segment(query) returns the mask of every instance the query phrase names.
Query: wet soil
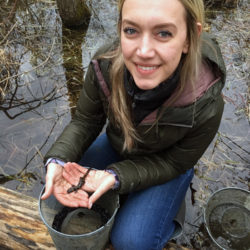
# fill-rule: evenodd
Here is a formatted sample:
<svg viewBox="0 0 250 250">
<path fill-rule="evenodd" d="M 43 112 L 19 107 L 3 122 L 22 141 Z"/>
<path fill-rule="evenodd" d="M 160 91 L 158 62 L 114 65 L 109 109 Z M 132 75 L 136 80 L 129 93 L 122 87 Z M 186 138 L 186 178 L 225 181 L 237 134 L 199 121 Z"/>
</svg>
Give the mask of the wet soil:
<svg viewBox="0 0 250 250">
<path fill-rule="evenodd" d="M 92 232 L 105 225 L 111 217 L 107 211 L 103 207 L 98 204 L 93 204 L 91 210 L 84 208 L 77 208 L 63 207 L 62 210 L 57 213 L 53 219 L 52 228 L 59 232 L 67 234 L 75 235 L 84 234 Z"/>
</svg>

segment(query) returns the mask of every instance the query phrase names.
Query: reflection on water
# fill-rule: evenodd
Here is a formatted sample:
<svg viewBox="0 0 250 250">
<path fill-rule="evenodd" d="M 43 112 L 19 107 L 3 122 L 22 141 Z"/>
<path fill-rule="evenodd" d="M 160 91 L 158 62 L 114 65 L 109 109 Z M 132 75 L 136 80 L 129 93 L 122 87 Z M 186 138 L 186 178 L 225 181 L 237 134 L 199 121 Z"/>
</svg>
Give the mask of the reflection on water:
<svg viewBox="0 0 250 250">
<path fill-rule="evenodd" d="M 83 76 L 90 59 L 98 48 L 108 39 L 114 36 L 114 30 L 116 18 L 116 8 L 113 1 L 93 1 L 93 6 L 98 6 L 94 11 L 88 27 L 81 27 L 76 30 L 70 30 L 62 26 L 55 1 L 40 1 L 28 0 L 4 2 L 1 0 L 0 14 L 0 27 L 1 31 L 0 46 L 1 65 L 0 78 L 1 95 L 0 104 L 1 115 L 0 146 L 0 183 L 8 187 L 38 197 L 44 178 L 43 156 L 70 119 L 71 114 L 74 110 L 80 89 L 83 83 Z M 112 20 L 107 20 L 108 15 Z M 109 15 L 112 10 L 113 14 Z"/>
<path fill-rule="evenodd" d="M 6 182 L 5 186 L 14 189 L 18 189 L 30 194 L 37 196 L 40 189 L 44 174 L 43 171 L 42 159 L 44 154 L 66 122 L 70 117 L 67 93 L 68 91 L 65 85 L 65 79 L 61 53 L 62 49 L 61 26 L 60 19 L 56 13 L 54 2 L 32 1 L 10 1 L 4 5 L 1 0 L 1 10 L 4 9 L 1 26 L 1 48 L 5 51 L 6 57 L 5 64 L 9 67 L 5 70 L 12 69 L 11 74 L 7 73 L 4 78 L 1 74 L 1 84 L 9 83 L 4 98 L 0 106 L 1 111 L 0 150 L 0 161 L 1 165 L 0 174 L 0 183 Z"/>
<path fill-rule="evenodd" d="M 82 69 L 82 51 L 81 47 L 83 38 L 83 36 L 86 32 L 86 27 L 82 30 L 70 30 L 65 27 L 62 27 L 62 46 L 63 66 L 65 70 L 66 85 L 68 89 L 71 89 L 68 93 L 71 111 L 74 112 L 76 102 L 79 96 L 79 90 L 81 89 L 83 82 L 84 73 Z"/>
<path fill-rule="evenodd" d="M 114 38 L 117 18 L 115 0 L 92 0 L 93 9 L 89 25 L 77 30 L 70 30 L 62 26 L 54 0 L 16 0 L 8 1 L 0 0 L 0 111 L 0 183 L 9 188 L 37 197 L 44 181 L 43 156 L 68 122 L 74 109 L 83 80 L 84 74 L 91 58 L 97 49 L 106 42 Z M 206 237 L 202 216 L 202 209 L 211 193 L 219 188 L 227 186 L 237 186 L 242 188 L 249 189 L 249 169 L 250 165 L 249 142 L 249 77 L 249 16 L 248 12 L 249 6 L 247 0 L 243 0 L 238 3 L 238 8 L 228 11 L 223 10 L 209 11 L 207 17 L 210 31 L 214 34 L 221 46 L 228 72 L 227 82 L 223 94 L 226 105 L 222 123 L 217 137 L 197 165 L 192 190 L 188 194 L 188 216 L 185 230 L 186 234 L 180 239 L 180 243 L 199 249 L 207 244 L 212 244 Z"/>
</svg>

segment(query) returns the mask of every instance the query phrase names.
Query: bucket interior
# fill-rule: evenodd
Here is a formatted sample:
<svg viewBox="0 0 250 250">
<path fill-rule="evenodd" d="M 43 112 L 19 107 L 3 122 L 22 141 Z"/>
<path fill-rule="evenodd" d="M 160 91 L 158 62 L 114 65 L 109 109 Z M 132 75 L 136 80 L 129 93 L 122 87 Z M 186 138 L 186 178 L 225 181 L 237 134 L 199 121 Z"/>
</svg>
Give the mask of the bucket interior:
<svg viewBox="0 0 250 250">
<path fill-rule="evenodd" d="M 85 250 L 94 249 L 96 250 L 103 249 L 108 240 L 110 231 L 114 221 L 115 216 L 119 207 L 119 196 L 115 191 L 111 190 L 106 193 L 94 204 L 91 210 L 84 208 L 69 209 L 67 213 L 62 216 L 62 211 L 67 210 L 68 208 L 59 203 L 52 194 L 47 200 L 40 200 L 45 188 L 44 187 L 39 198 L 39 209 L 40 215 L 50 234 L 54 242 L 57 249 L 87 249 Z M 59 232 L 54 226 L 56 216 L 61 216 L 61 227 Z M 102 218 L 106 216 L 106 220 L 104 222 Z"/>
<path fill-rule="evenodd" d="M 228 188 L 217 191 L 210 198 L 205 209 L 205 219 L 206 227 L 210 235 L 213 240 L 220 248 L 229 250 L 234 249 L 249 250 L 250 248 L 250 193 L 246 190 L 235 188 Z"/>
</svg>

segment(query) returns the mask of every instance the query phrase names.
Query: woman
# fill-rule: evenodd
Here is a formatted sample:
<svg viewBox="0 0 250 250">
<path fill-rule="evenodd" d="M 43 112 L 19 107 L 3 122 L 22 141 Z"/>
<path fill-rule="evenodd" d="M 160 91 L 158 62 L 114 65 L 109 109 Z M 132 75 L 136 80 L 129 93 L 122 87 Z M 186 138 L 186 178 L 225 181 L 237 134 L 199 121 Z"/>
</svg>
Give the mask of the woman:
<svg viewBox="0 0 250 250">
<path fill-rule="evenodd" d="M 213 139 L 218 129 L 223 111 L 223 102 L 221 93 L 225 80 L 225 68 L 218 46 L 202 30 L 204 9 L 202 0 L 119 0 L 119 6 L 118 41 L 101 49 L 89 67 L 78 104 L 75 116 L 45 157 L 47 167 L 46 190 L 42 198 L 46 199 L 53 193 L 62 204 L 74 207 L 82 206 L 90 208 L 99 197 L 109 189 L 114 189 L 121 194 L 127 194 L 127 198 L 117 214 L 111 237 L 115 249 L 162 249 L 177 228 L 176 217 L 193 176 L 193 168 Z M 99 169 L 90 171 L 82 188 L 77 192 L 67 193 L 68 188 L 78 183 L 79 178 L 85 174 L 87 170 L 83 165 Z M 108 118 L 106 133 L 98 136 L 106 122 Z M 92 193 L 89 198 L 87 191 Z"/>
</svg>

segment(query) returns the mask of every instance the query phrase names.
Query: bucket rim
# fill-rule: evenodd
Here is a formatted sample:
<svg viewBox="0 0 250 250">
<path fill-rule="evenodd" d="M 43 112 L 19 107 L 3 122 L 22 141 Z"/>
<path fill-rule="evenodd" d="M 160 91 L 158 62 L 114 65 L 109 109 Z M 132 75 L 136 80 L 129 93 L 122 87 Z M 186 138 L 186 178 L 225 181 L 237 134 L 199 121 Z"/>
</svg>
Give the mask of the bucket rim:
<svg viewBox="0 0 250 250">
<path fill-rule="evenodd" d="M 119 201 L 119 195 L 117 195 L 117 206 L 115 209 L 115 210 L 109 220 L 102 226 L 96 230 L 95 231 L 83 234 L 76 235 L 66 234 L 58 231 L 51 227 L 44 218 L 41 210 L 41 197 L 45 189 L 45 186 L 47 185 L 44 185 L 40 193 L 39 198 L 39 213 L 41 218 L 43 222 L 49 230 L 53 231 L 55 233 L 60 235 L 64 237 L 71 238 L 80 238 L 92 236 L 99 233 L 100 231 L 104 230 L 105 227 L 108 227 L 111 222 L 114 218 L 120 206 Z"/>
<path fill-rule="evenodd" d="M 227 250 L 227 249 L 221 246 L 214 238 L 211 233 L 209 228 L 209 224 L 206 218 L 207 210 L 208 205 L 212 198 L 220 192 L 226 190 L 233 190 L 242 191 L 250 195 L 250 191 L 247 190 L 242 188 L 236 187 L 223 187 L 225 188 L 221 188 L 212 193 L 208 199 L 204 207 L 203 208 L 203 217 L 205 224 L 206 229 L 210 237 L 213 241 L 220 249 Z"/>
</svg>

